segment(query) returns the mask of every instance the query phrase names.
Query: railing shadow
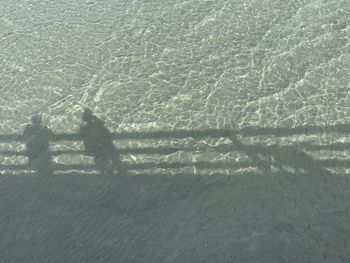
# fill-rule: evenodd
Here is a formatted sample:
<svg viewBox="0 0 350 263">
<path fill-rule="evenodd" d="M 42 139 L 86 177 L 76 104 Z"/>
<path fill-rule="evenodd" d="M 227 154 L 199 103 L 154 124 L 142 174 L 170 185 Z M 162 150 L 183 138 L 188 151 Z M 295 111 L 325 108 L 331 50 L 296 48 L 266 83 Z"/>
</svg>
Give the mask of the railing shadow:
<svg viewBox="0 0 350 263">
<path fill-rule="evenodd" d="M 346 124 L 330 126 L 311 126 L 291 128 L 264 128 L 250 127 L 239 130 L 219 130 L 211 129 L 200 131 L 176 131 L 138 132 L 113 134 L 107 128 L 104 123 L 89 110 L 85 109 L 79 131 L 74 134 L 55 134 L 42 124 L 40 116 L 33 116 L 31 124 L 27 124 L 23 134 L 7 134 L 0 135 L 0 142 L 10 144 L 14 142 L 25 144 L 25 150 L 18 151 L 14 150 L 0 149 L 0 155 L 8 157 L 17 157 L 21 156 L 27 158 L 27 164 L 0 164 L 0 172 L 17 171 L 35 171 L 41 175 L 74 170 L 75 172 L 79 170 L 83 172 L 96 170 L 101 174 L 126 174 L 131 170 L 135 171 L 149 169 L 174 169 L 191 168 L 195 170 L 204 170 L 212 174 L 221 174 L 217 170 L 227 170 L 223 174 L 230 174 L 230 170 L 242 170 L 256 167 L 261 174 L 270 174 L 282 172 L 288 174 L 317 174 L 321 175 L 330 174 L 328 167 L 346 167 L 350 166 L 350 160 L 337 158 L 317 160 L 305 152 L 326 150 L 335 151 L 344 151 L 350 148 L 350 143 L 331 143 L 327 145 L 316 144 L 305 141 L 299 143 L 298 147 L 289 145 L 278 145 L 244 144 L 238 137 L 245 137 L 266 136 L 281 137 L 327 133 L 350 133 L 350 125 Z M 247 155 L 250 160 L 240 161 L 186 161 L 160 162 L 152 161 L 137 163 L 128 163 L 122 162 L 121 155 L 152 155 L 165 156 L 182 152 L 200 152 L 204 150 L 220 154 L 226 154 L 234 151 Z M 228 138 L 233 143 L 222 146 L 212 147 L 205 149 L 199 149 L 195 147 L 180 147 L 168 146 L 150 147 L 116 148 L 114 142 L 120 140 L 126 141 L 156 139 L 165 139 L 169 140 L 191 138 L 197 140 L 205 138 L 219 138 L 221 137 Z M 95 164 L 61 164 L 52 162 L 52 158 L 62 155 L 81 155 L 93 158 Z M 49 144 L 54 141 L 57 145 L 62 140 L 83 143 L 85 149 L 50 150 Z"/>
</svg>

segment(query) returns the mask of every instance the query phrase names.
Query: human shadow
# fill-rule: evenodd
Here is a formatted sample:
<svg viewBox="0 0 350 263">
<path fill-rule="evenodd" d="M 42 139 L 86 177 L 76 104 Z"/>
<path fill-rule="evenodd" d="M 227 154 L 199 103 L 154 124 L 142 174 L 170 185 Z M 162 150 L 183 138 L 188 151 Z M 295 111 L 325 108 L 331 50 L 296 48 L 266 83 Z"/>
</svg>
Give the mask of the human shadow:
<svg viewBox="0 0 350 263">
<path fill-rule="evenodd" d="M 113 137 L 111 133 L 105 126 L 103 121 L 98 118 L 93 114 L 91 110 L 86 108 L 83 113 L 83 122 L 80 127 L 79 134 L 80 139 L 83 141 L 85 149 L 85 154 L 94 158 L 95 163 L 99 170 L 102 175 L 109 174 L 114 174 L 114 171 L 117 170 L 119 174 L 126 174 L 127 172 L 126 166 L 122 162 L 120 159 L 120 153 L 116 148 L 113 143 Z"/>
<path fill-rule="evenodd" d="M 53 173 L 52 162 L 52 156 L 50 151 L 49 142 L 54 135 L 54 134 L 47 126 L 42 124 L 42 119 L 40 115 L 35 115 L 31 117 L 31 124 L 28 124 L 25 128 L 22 135 L 22 140 L 26 146 L 25 156 L 26 155 L 28 159 L 28 164 L 29 168 L 36 171 L 40 175 L 49 175 Z"/>
</svg>

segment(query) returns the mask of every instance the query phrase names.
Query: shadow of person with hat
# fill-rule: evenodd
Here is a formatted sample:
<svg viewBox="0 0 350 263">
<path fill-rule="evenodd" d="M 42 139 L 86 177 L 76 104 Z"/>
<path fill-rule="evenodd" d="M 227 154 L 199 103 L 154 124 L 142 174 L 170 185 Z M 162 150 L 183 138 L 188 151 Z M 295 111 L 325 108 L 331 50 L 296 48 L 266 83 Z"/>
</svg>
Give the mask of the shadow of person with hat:
<svg viewBox="0 0 350 263">
<path fill-rule="evenodd" d="M 91 110 L 86 108 L 83 113 L 83 117 L 82 118 L 83 122 L 81 126 L 80 125 L 79 135 L 82 140 L 84 144 L 85 150 L 86 155 L 93 157 L 96 165 L 102 175 L 110 174 L 114 174 L 114 171 L 117 170 L 119 174 L 126 174 L 127 170 L 123 164 L 120 159 L 120 155 L 118 151 L 115 147 L 113 143 L 112 135 L 109 130 L 105 127 L 104 122 L 95 116 L 93 114 Z"/>
</svg>

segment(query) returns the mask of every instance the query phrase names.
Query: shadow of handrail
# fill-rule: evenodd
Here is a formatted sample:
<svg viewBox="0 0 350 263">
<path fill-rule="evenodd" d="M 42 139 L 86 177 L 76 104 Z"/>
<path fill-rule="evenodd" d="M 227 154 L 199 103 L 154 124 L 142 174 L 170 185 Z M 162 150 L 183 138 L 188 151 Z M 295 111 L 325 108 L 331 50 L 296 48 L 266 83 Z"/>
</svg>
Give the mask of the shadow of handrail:
<svg viewBox="0 0 350 263">
<path fill-rule="evenodd" d="M 221 161 L 213 162 L 207 161 L 185 162 L 173 162 L 169 163 L 165 162 L 153 162 L 131 163 L 124 164 L 128 170 L 157 169 L 173 169 L 191 167 L 198 169 L 242 169 L 256 167 L 261 167 L 264 161 L 256 161 L 254 157 L 251 161 L 241 161 L 233 162 Z M 301 156 L 301 158 L 305 158 L 305 162 L 312 162 L 314 167 L 350 167 L 350 160 L 338 159 L 336 158 L 320 160 L 314 160 L 307 156 Z M 80 170 L 84 171 L 91 170 L 96 170 L 97 166 L 94 164 L 53 164 L 52 168 L 57 171 L 76 170 Z M 9 170 L 31 170 L 30 166 L 26 164 L 4 164 L 0 166 L 0 171 Z M 297 161 L 290 160 L 288 157 L 281 155 L 277 161 L 281 165 L 298 165 Z M 250 145 L 246 150 L 240 149 L 245 152 L 251 157 L 253 152 L 256 154 L 262 153 L 252 147 Z M 291 152 L 290 156 L 300 157 L 300 152 L 298 153 Z M 276 156 L 281 153 L 277 151 L 274 153 L 269 154 Z M 299 163 L 300 168 L 305 168 L 305 165 Z M 286 151 L 286 147 L 281 150 Z M 313 167 L 313 171 L 317 171 Z M 317 169 L 318 172 L 322 170 Z"/>
<path fill-rule="evenodd" d="M 131 132 L 113 133 L 112 135 L 113 139 L 117 139 L 121 140 L 126 139 L 133 140 L 142 139 L 181 138 L 186 138 L 190 137 L 196 139 L 207 137 L 217 138 L 220 137 L 229 137 L 235 134 L 235 135 L 250 136 L 250 137 L 268 135 L 280 137 L 304 134 L 305 135 L 310 134 L 329 133 L 333 132 L 340 133 L 350 133 L 350 124 L 337 124 L 339 125 L 323 126 L 303 126 L 292 128 L 275 128 L 253 127 L 246 127 L 239 130 L 225 129 L 208 129 L 200 131 L 201 130 L 185 130 L 165 131 L 143 132 Z M 73 133 L 63 133 L 59 134 L 55 134 L 50 140 L 54 141 L 66 140 L 71 141 L 79 141 L 80 137 L 79 134 Z M 2 134 L 0 137 L 0 142 L 21 141 L 21 134 Z"/>
<path fill-rule="evenodd" d="M 155 154 L 166 155 L 175 153 L 181 151 L 186 152 L 199 151 L 203 149 L 193 147 L 191 148 L 167 147 L 140 147 L 138 148 L 119 148 L 118 151 L 122 154 Z M 303 149 L 311 151 L 323 150 L 342 151 L 350 149 L 350 143 L 334 143 L 327 145 L 318 145 L 307 143 L 302 142 L 299 146 Z M 237 147 L 232 145 L 224 145 L 222 146 L 211 147 L 207 148 L 214 151 L 218 153 L 226 153 L 231 152 L 238 149 Z M 77 150 L 69 149 L 67 150 L 55 150 L 51 151 L 52 155 L 55 156 L 66 154 L 84 154 L 84 150 Z M 5 156 L 15 156 L 26 155 L 26 151 L 4 150 L 0 150 L 0 155 Z M 255 145 L 256 149 L 262 152 L 268 152 L 274 149 L 276 149 L 276 145 L 271 145 L 265 146 L 259 145 Z"/>
<path fill-rule="evenodd" d="M 160 168 L 168 169 L 172 168 L 174 169 L 178 168 L 191 167 L 195 167 L 199 169 L 203 169 L 226 168 L 243 168 L 252 167 L 250 162 L 235 163 L 215 162 L 210 162 L 202 161 L 200 162 L 175 162 L 171 163 L 153 162 L 148 162 L 133 164 L 125 164 L 126 168 L 133 170 L 139 169 Z M 93 169 L 93 170 L 97 169 L 97 166 L 93 164 L 56 164 L 52 166 L 55 170 L 65 171 L 63 170 L 89 170 Z M 1 165 L 0 170 L 31 170 L 30 166 L 24 164 L 22 165 L 18 164 L 14 165 L 10 164 L 8 165 Z"/>
<path fill-rule="evenodd" d="M 229 137 L 235 134 L 235 135 L 250 136 L 250 137 L 268 135 L 280 137 L 304 134 L 305 135 L 310 134 L 331 133 L 329 132 L 344 133 L 350 133 L 350 124 L 338 124 L 340 125 L 324 126 L 303 126 L 292 128 L 272 128 L 250 127 L 246 127 L 240 130 L 224 129 L 209 129 L 201 131 L 199 130 L 188 130 L 166 131 L 144 132 L 133 132 L 113 133 L 113 139 L 121 140 L 126 139 L 132 140 L 143 139 L 153 139 L 172 138 L 177 139 L 190 137 L 196 139 L 200 139 L 206 137 L 216 138 L 221 137 Z M 57 134 L 52 140 L 79 140 L 79 135 L 75 134 Z"/>
<path fill-rule="evenodd" d="M 259 159 L 258 154 L 273 158 L 281 166 L 285 165 L 300 166 L 304 162 L 302 169 L 308 166 L 304 163 L 309 161 L 311 172 L 317 172 L 324 171 L 322 167 L 346 167 L 350 166 L 350 160 L 335 158 L 319 160 L 315 160 L 304 152 L 299 150 L 292 146 L 266 145 L 260 145 L 244 144 L 239 141 L 233 141 L 233 144 L 223 145 L 213 147 L 209 147 L 204 151 L 212 151 L 218 153 L 228 153 L 234 151 L 238 151 L 246 153 L 250 158 L 251 162 L 206 162 L 202 161 L 184 162 L 143 162 L 134 164 L 126 163 L 126 169 L 132 170 L 158 168 L 163 169 L 174 169 L 188 167 L 192 167 L 198 169 L 242 169 L 254 167 L 259 167 L 265 171 L 271 172 L 270 165 L 263 160 Z M 206 137 L 216 138 L 221 137 L 226 137 L 231 139 L 237 135 L 251 137 L 262 135 L 281 136 L 289 136 L 299 134 L 313 134 L 327 132 L 350 133 L 350 124 L 327 126 L 313 126 L 290 128 L 267 128 L 249 127 L 236 131 L 211 129 L 200 131 L 188 131 L 184 130 L 174 131 L 142 132 L 115 133 L 111 135 L 114 140 L 127 140 L 162 139 L 191 138 L 198 139 Z M 196 147 L 182 147 L 161 146 L 157 147 L 149 147 L 117 148 L 120 154 L 170 155 L 182 151 L 184 152 L 203 151 L 203 147 L 200 149 Z M 312 144 L 308 142 L 299 142 L 299 148 L 310 151 L 317 150 L 331 150 L 338 151 L 350 149 L 350 143 L 331 143 L 327 145 L 322 145 Z M 70 170 L 86 170 L 97 169 L 95 164 L 53 164 L 52 169 L 61 171 Z M 81 136 L 77 133 L 63 133 L 59 134 L 54 134 L 50 137 L 50 141 L 58 141 L 62 140 L 71 141 L 81 141 Z M 0 142 L 4 142 L 8 143 L 14 141 L 23 142 L 22 135 L 14 134 L 4 134 L 0 136 Z M 84 150 L 66 149 L 68 150 L 54 150 L 50 152 L 53 156 L 77 154 L 84 155 Z M 0 171 L 9 170 L 31 170 L 27 165 L 5 165 L 0 165 Z M 26 156 L 26 151 L 6 150 L 1 150 L 0 155 L 5 156 Z M 292 160 L 291 156 L 297 160 Z"/>
</svg>

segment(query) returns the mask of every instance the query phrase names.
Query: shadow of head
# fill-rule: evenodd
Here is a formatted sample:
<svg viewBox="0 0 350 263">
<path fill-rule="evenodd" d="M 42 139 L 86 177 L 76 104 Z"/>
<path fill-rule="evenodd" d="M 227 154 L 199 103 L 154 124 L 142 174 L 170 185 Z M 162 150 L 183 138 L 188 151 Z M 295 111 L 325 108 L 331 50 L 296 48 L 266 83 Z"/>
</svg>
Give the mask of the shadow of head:
<svg viewBox="0 0 350 263">
<path fill-rule="evenodd" d="M 41 115 L 34 115 L 31 117 L 31 121 L 32 125 L 38 126 L 41 125 L 42 119 Z"/>
<path fill-rule="evenodd" d="M 93 122 L 94 118 L 93 114 L 91 110 L 87 108 L 85 108 L 83 114 L 82 118 L 83 122 L 87 123 L 92 122 Z"/>
</svg>

